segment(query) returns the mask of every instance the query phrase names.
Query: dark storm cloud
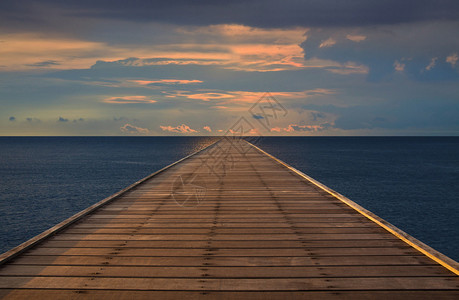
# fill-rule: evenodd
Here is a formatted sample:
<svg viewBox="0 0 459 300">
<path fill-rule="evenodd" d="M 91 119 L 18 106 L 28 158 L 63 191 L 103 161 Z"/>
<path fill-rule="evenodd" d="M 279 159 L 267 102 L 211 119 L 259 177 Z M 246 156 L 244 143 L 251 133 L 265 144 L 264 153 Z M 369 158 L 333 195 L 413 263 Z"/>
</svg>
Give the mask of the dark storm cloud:
<svg viewBox="0 0 459 300">
<path fill-rule="evenodd" d="M 9 121 L 13 121 L 12 122 L 16 120 L 17 119 L 13 116 L 11 116 L 10 118 L 9 116 Z"/>
<path fill-rule="evenodd" d="M 39 21 L 48 22 L 59 15 L 82 18 L 101 18 L 120 19 L 132 21 L 148 21 L 187 25 L 201 25 L 231 23 L 236 23 L 260 27 L 317 26 L 357 26 L 379 24 L 392 24 L 417 21 L 455 19 L 459 18 L 459 1 L 453 0 L 439 0 L 435 1 L 421 0 L 389 0 L 379 1 L 357 0 L 346 1 L 338 0 L 311 0 L 307 1 L 293 0 L 278 1 L 268 0 L 235 0 L 231 1 L 221 0 L 163 0 L 157 1 L 135 0 L 131 1 L 109 0 L 86 0 L 72 1 L 50 0 L 21 0 L 11 1 L 7 0 L 0 3 L 0 18 L 6 25 L 19 22 L 26 22 L 35 23 Z"/>
<path fill-rule="evenodd" d="M 62 118 L 64 117 L 59 117 L 58 122 L 68 122 L 69 120 L 70 119 Z"/>
</svg>

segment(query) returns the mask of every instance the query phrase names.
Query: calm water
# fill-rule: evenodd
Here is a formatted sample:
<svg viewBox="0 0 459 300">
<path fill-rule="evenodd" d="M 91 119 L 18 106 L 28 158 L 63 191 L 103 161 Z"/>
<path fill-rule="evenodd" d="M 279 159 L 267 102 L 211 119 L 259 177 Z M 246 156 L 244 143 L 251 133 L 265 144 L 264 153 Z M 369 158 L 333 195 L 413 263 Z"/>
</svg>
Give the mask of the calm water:
<svg viewBox="0 0 459 300">
<path fill-rule="evenodd" d="M 267 151 L 355 201 L 373 212 L 454 259 L 459 260 L 459 137 L 327 137 L 283 138 L 263 138 L 258 145 Z M 94 203 L 159 169 L 211 143 L 213 138 L 194 137 L 38 137 L 34 138 L 0 138 L 0 252 L 8 250 Z"/>
</svg>

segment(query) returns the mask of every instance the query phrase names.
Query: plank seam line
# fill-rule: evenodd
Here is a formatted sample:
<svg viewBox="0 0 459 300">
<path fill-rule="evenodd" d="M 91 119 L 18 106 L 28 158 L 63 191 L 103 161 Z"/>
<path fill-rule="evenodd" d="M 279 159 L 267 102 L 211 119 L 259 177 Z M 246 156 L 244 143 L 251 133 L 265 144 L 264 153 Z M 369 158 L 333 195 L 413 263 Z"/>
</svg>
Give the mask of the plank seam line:
<svg viewBox="0 0 459 300">
<path fill-rule="evenodd" d="M 169 165 L 141 179 L 125 188 L 110 196 L 94 204 L 70 217 L 38 235 L 0 255 L 0 266 L 33 247 L 42 241 L 52 236 L 73 224 L 77 221 L 88 215 L 103 206 L 113 201 L 129 191 L 147 181 L 157 175 L 185 160 L 213 146 L 222 140 L 220 139 L 213 143 Z"/>
<path fill-rule="evenodd" d="M 201 264 L 197 265 L 177 266 L 179 265 L 160 265 L 162 266 L 154 265 L 117 265 L 113 264 L 109 265 L 101 264 L 71 264 L 73 265 L 65 264 L 52 264 L 52 265 L 44 263 L 42 264 L 19 263 L 15 263 L 14 266 L 27 266 L 60 267 L 102 267 L 106 268 L 111 267 L 124 267 L 147 268 L 155 267 L 168 268 L 178 267 L 191 268 L 200 268 L 204 267 Z M 285 268 L 316 267 L 347 267 L 345 268 L 354 267 L 379 267 L 383 266 L 400 267 L 415 267 L 419 266 L 434 267 L 440 265 L 437 263 L 433 264 L 418 265 L 410 264 L 404 264 L 382 265 L 319 265 L 321 266 L 314 265 L 302 265 L 298 266 L 284 265 L 260 265 L 256 268 L 272 268 L 281 267 Z M 214 266 L 207 266 L 205 267 L 220 268 L 231 268 L 235 267 L 240 268 L 247 267 L 247 265 L 236 265 L 228 266 L 224 265 L 218 266 L 212 265 Z M 457 278 L 454 274 L 451 278 Z"/>
<path fill-rule="evenodd" d="M 184 276 L 111 276 L 89 275 L 18 275 L 3 275 L 0 277 L 27 278 L 33 277 L 34 278 L 90 278 L 113 279 L 117 278 L 128 279 L 198 279 L 202 280 L 213 279 L 279 279 L 342 279 L 354 279 L 361 278 L 359 279 L 380 278 L 410 278 L 414 279 L 423 278 L 446 279 L 455 278 L 455 275 L 439 275 L 435 276 L 431 275 L 389 275 L 353 276 L 278 276 L 271 276 L 267 277 L 257 276 L 204 276 L 206 277 L 198 276 L 192 276 L 188 277 Z"/>
<path fill-rule="evenodd" d="M 130 292 L 154 292 L 158 293 L 173 292 L 202 293 L 205 292 L 210 294 L 229 293 L 287 293 L 303 293 L 318 292 L 330 294 L 339 292 L 343 293 L 356 292 L 405 292 L 407 293 L 412 292 L 451 292 L 454 296 L 458 291 L 458 289 L 449 288 L 441 289 L 399 289 L 401 288 L 393 289 L 354 289 L 356 288 L 346 289 L 341 288 L 337 289 L 297 289 L 293 290 L 289 289 L 283 289 L 247 290 L 243 289 L 239 290 L 221 289 L 159 289 L 161 290 L 148 288 L 144 289 L 137 289 L 129 288 L 125 289 L 115 288 L 90 288 L 86 287 L 82 288 L 78 287 L 72 288 L 32 288 L 34 287 L 26 288 L 21 287 L 19 288 L 8 288 L 0 287 L 0 290 L 21 290 L 60 291 L 89 291 L 102 292 L 107 291 Z"/>
<path fill-rule="evenodd" d="M 423 254 L 441 265 L 457 275 L 459 275 L 459 263 L 439 252 L 431 247 L 408 234 L 387 221 L 379 217 L 370 211 L 364 208 L 353 201 L 330 188 L 286 163 L 263 150 L 249 142 L 245 140 L 244 141 L 259 151 L 285 167 L 299 175 L 311 183 L 335 197 L 367 218 L 380 226 L 398 238 L 411 246 Z"/>
</svg>

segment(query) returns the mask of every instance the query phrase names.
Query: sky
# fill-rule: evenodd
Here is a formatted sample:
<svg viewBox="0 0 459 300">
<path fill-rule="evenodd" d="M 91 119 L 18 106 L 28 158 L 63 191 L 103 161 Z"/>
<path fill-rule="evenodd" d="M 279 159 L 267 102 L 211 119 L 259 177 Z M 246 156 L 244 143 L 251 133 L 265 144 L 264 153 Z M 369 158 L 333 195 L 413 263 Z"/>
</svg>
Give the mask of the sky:
<svg viewBox="0 0 459 300">
<path fill-rule="evenodd" d="M 50 0 L 1 0 L 0 8 L 0 136 L 157 136 L 222 135 L 241 132 L 245 135 L 306 136 L 459 135 L 459 0 L 385 0 L 379 1 L 357 0 L 243 0 L 194 0 L 143 1 L 93 0 L 66 1 Z"/>
</svg>

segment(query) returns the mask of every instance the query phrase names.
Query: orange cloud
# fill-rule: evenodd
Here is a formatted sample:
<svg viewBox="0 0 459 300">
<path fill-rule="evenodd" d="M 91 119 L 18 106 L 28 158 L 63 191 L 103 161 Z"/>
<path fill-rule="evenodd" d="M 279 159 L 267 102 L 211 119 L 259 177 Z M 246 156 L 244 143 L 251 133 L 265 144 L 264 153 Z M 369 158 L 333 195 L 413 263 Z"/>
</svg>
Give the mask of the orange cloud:
<svg viewBox="0 0 459 300">
<path fill-rule="evenodd" d="M 120 130 L 125 133 L 134 134 L 149 134 L 149 130 L 145 128 L 138 127 L 130 124 L 125 124 L 124 126 L 120 127 Z"/>
<path fill-rule="evenodd" d="M 164 92 L 168 98 L 183 97 L 190 99 L 197 100 L 207 101 L 225 99 L 234 97 L 232 95 L 227 93 L 213 92 L 197 93 L 186 91 L 174 91 L 172 92 Z"/>
<path fill-rule="evenodd" d="M 280 45 L 264 44 L 242 44 L 240 45 L 231 45 L 230 49 L 234 56 L 231 61 L 228 62 L 227 69 L 231 69 L 245 71 L 277 71 L 298 69 L 304 67 L 304 56 L 303 49 L 297 44 Z"/>
<path fill-rule="evenodd" d="M 227 69 L 246 71 L 276 71 L 296 69 L 305 67 L 303 49 L 299 46 L 305 39 L 306 28 L 280 29 L 266 29 L 234 24 L 225 24 L 199 27 L 182 27 L 175 31 L 183 36 L 183 43 L 161 45 L 150 48 L 157 55 L 149 56 L 157 59 L 149 59 L 144 56 L 138 58 L 147 58 L 134 61 L 130 60 L 123 63 L 137 66 L 146 65 L 161 65 L 174 64 L 183 65 L 187 64 L 210 65 L 217 65 Z"/>
<path fill-rule="evenodd" d="M 185 27 L 179 28 L 177 31 L 189 36 L 209 36 L 215 39 L 221 39 L 225 42 L 241 42 L 254 41 L 275 44 L 291 44 L 303 39 L 308 29 L 300 27 L 288 29 L 278 29 L 274 28 L 268 29 L 254 27 L 238 24 L 220 24 L 218 25 L 213 25 L 202 27 L 189 28 Z"/>
<path fill-rule="evenodd" d="M 359 42 L 364 41 L 367 37 L 363 35 L 351 35 L 350 34 L 346 35 L 346 37 L 347 39 L 355 42 Z"/>
<path fill-rule="evenodd" d="M 198 131 L 191 128 L 187 125 L 183 124 L 176 127 L 168 126 L 162 126 L 161 124 L 160 128 L 164 131 L 166 131 L 178 133 L 197 133 Z"/>
<path fill-rule="evenodd" d="M 0 64 L 3 68 L 18 70 L 22 69 L 39 68 L 67 69 L 74 68 L 88 67 L 96 62 L 94 54 L 102 51 L 105 46 L 103 43 L 93 42 L 67 38 L 55 38 L 45 37 L 34 34 L 9 34 L 5 35 L 0 35 L 1 44 L 0 51 Z"/>
<path fill-rule="evenodd" d="M 265 72 L 273 71 L 294 70 L 306 68 L 324 68 L 333 67 L 346 69 L 334 73 L 347 74 L 357 73 L 355 68 L 347 68 L 336 62 L 324 60 L 312 59 L 305 61 L 303 49 L 299 45 L 305 40 L 308 29 L 299 27 L 290 29 L 266 29 L 234 24 L 224 24 L 198 27 L 192 26 L 179 28 L 171 33 L 179 43 L 154 45 L 143 47 L 128 45 L 115 46 L 104 43 L 65 38 L 52 38 L 45 36 L 29 34 L 18 34 L 0 35 L 0 40 L 4 41 L 0 50 L 0 66 L 4 69 L 24 69 L 37 68 L 74 69 L 89 68 L 98 61 L 114 62 L 128 66 L 167 65 L 173 64 L 182 65 L 213 65 L 232 70 Z M 138 85 L 161 84 L 194 84 L 203 82 L 196 80 L 162 79 L 158 80 L 135 80 L 130 82 Z M 331 38 L 322 42 L 321 47 L 331 47 L 336 41 Z M 346 38 L 356 41 L 362 40 L 363 36 L 350 35 Z M 125 59 L 129 57 L 136 59 Z"/>
<path fill-rule="evenodd" d="M 281 132 L 281 128 L 279 127 L 273 127 L 275 128 L 271 128 L 271 132 Z"/>
<path fill-rule="evenodd" d="M 254 103 L 262 97 L 266 92 L 231 91 L 211 91 L 198 93 L 191 91 L 172 91 L 170 92 L 164 92 L 168 98 L 185 97 L 183 98 L 206 101 L 214 101 L 220 104 L 239 103 Z M 337 93 L 336 91 L 331 89 L 312 89 L 299 92 L 269 92 L 273 97 L 277 97 L 285 99 L 297 99 L 306 98 L 314 96 L 328 95 Z M 226 106 L 213 106 L 216 108 L 226 109 Z"/>
<path fill-rule="evenodd" d="M 158 101 L 156 101 L 151 99 L 146 96 L 114 96 L 116 97 L 112 97 L 106 98 L 102 101 L 106 103 L 117 104 L 131 104 L 150 103 L 154 103 Z"/>
<path fill-rule="evenodd" d="M 147 85 L 156 83 L 163 84 L 188 84 L 199 83 L 203 83 L 203 81 L 199 80 L 189 80 L 169 79 L 161 79 L 159 80 L 127 80 L 128 82 L 132 82 L 141 85 Z"/>
<path fill-rule="evenodd" d="M 259 131 L 255 128 L 252 128 L 248 131 L 243 132 L 242 130 L 240 131 L 235 130 L 231 129 L 228 130 L 228 132 L 236 136 L 251 135 L 261 135 Z"/>
<path fill-rule="evenodd" d="M 395 71 L 399 72 L 403 72 L 405 68 L 405 64 L 397 60 L 396 60 L 393 65 L 395 70 Z"/>
<path fill-rule="evenodd" d="M 430 70 L 435 67 L 436 63 L 438 59 L 438 57 L 433 57 L 430 62 L 425 68 L 425 70 L 429 71 Z"/>
<path fill-rule="evenodd" d="M 457 63 L 459 59 L 458 53 L 454 53 L 446 57 L 446 62 L 451 64 L 452 68 L 453 66 L 454 68 Z"/>
<path fill-rule="evenodd" d="M 212 132 L 212 128 L 211 130 L 210 126 L 204 126 L 203 129 L 209 132 Z"/>
<path fill-rule="evenodd" d="M 330 47 L 336 44 L 336 40 L 332 38 L 329 38 L 329 39 L 322 41 L 320 45 L 319 44 L 319 48 L 323 48 Z"/>
</svg>

